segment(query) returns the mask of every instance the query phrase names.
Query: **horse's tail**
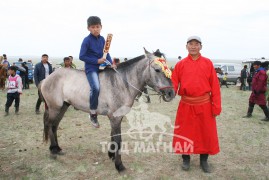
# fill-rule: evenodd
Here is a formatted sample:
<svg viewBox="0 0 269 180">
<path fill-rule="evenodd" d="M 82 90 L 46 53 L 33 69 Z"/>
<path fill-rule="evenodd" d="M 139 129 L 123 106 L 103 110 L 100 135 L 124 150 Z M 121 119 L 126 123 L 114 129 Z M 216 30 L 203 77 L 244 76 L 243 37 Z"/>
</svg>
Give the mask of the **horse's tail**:
<svg viewBox="0 0 269 180">
<path fill-rule="evenodd" d="M 48 142 L 49 126 L 48 127 L 49 114 L 48 107 L 45 100 L 41 90 L 41 86 L 43 81 L 41 81 L 38 86 L 38 91 L 40 99 L 45 103 L 45 111 L 43 117 L 44 128 L 43 133 L 43 141 L 47 143 Z"/>
</svg>

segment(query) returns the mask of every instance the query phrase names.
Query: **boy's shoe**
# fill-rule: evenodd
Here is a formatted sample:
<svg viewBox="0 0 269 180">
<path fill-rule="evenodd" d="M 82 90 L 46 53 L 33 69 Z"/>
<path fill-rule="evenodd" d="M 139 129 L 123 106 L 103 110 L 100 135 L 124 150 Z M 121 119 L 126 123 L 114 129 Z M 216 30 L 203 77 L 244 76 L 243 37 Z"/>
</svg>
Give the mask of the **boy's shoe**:
<svg viewBox="0 0 269 180">
<path fill-rule="evenodd" d="M 97 118 L 97 114 L 90 114 L 89 117 L 93 126 L 96 128 L 99 128 L 100 126 Z"/>
<path fill-rule="evenodd" d="M 36 114 L 40 114 L 40 110 L 36 110 L 36 112 L 35 110 Z"/>
<path fill-rule="evenodd" d="M 9 112 L 5 112 L 5 115 L 3 116 L 8 116 L 9 114 Z"/>
</svg>

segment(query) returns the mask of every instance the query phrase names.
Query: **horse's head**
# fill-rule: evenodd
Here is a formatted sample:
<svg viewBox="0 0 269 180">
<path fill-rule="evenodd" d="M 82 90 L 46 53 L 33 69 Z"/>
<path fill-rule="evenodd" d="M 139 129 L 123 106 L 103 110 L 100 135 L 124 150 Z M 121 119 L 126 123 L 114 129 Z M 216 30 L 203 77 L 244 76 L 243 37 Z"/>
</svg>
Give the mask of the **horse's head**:
<svg viewBox="0 0 269 180">
<path fill-rule="evenodd" d="M 149 53 L 145 48 L 145 56 L 148 60 L 148 64 L 146 69 L 144 72 L 144 77 L 146 77 L 146 84 L 151 87 L 160 94 L 162 95 L 164 101 L 168 102 L 172 100 L 174 98 L 175 94 L 174 92 L 172 83 L 170 78 L 171 78 L 172 73 L 167 64 L 166 59 L 161 57 L 157 57 L 157 53 L 155 56 L 154 53 Z M 160 54 L 159 51 L 158 54 Z"/>
</svg>

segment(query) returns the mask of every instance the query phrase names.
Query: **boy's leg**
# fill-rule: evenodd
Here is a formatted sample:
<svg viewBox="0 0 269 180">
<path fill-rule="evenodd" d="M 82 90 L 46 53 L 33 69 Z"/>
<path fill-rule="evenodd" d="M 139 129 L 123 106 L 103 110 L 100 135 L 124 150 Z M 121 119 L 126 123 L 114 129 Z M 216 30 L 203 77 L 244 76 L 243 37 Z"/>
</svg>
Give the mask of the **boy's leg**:
<svg viewBox="0 0 269 180">
<path fill-rule="evenodd" d="M 96 112 L 98 105 L 98 100 L 100 88 L 98 72 L 89 72 L 85 75 L 87 75 L 87 78 L 90 85 L 90 113 L 91 121 L 94 127 L 98 128 L 99 127 L 99 123 L 97 118 L 97 114 Z"/>
<path fill-rule="evenodd" d="M 15 113 L 18 114 L 19 110 L 20 96 L 20 95 L 17 91 L 15 94 L 14 92 L 15 106 Z"/>
<path fill-rule="evenodd" d="M 5 106 L 5 115 L 7 116 L 9 113 L 9 108 L 12 104 L 14 100 L 13 93 L 7 93 L 7 100 Z"/>
</svg>

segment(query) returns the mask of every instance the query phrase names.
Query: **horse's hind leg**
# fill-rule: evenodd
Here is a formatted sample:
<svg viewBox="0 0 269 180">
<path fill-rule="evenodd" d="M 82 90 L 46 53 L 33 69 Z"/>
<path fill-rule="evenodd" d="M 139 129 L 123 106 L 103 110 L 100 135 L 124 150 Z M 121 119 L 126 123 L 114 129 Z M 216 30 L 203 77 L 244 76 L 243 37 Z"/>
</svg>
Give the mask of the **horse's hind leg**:
<svg viewBox="0 0 269 180">
<path fill-rule="evenodd" d="M 69 104 L 68 103 L 64 103 L 62 107 L 60 109 L 46 108 L 44 115 L 44 140 L 48 142 L 48 138 L 50 138 L 50 150 L 51 154 L 61 154 L 61 149 L 58 144 L 57 133 L 57 129 L 60 122 L 69 106 Z"/>
</svg>

